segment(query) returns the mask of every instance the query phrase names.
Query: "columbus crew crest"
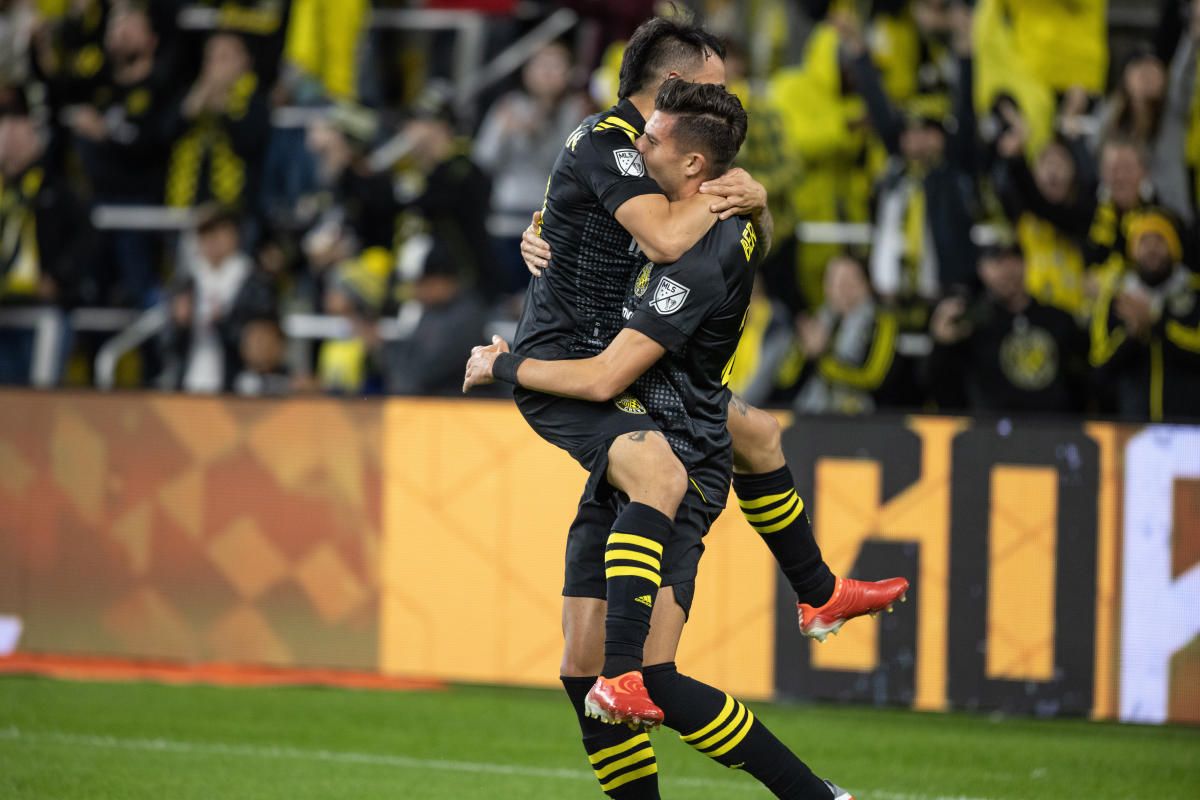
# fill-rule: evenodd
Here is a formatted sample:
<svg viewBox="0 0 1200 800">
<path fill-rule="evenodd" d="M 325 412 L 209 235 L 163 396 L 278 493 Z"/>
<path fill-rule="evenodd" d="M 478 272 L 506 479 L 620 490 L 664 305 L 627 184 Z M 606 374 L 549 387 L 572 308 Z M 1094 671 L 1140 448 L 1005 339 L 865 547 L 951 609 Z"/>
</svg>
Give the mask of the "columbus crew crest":
<svg viewBox="0 0 1200 800">
<path fill-rule="evenodd" d="M 616 163 L 621 174 L 627 176 L 640 177 L 644 176 L 645 172 L 644 163 L 641 155 L 637 150 L 631 149 L 621 149 L 613 152 Z"/>
<path fill-rule="evenodd" d="M 650 304 L 660 315 L 667 315 L 675 313 L 684 303 L 690 292 L 690 288 L 665 277 L 660 280 Z"/>
<path fill-rule="evenodd" d="M 644 296 L 648 288 L 653 265 L 651 264 L 646 264 L 637 277 L 634 288 L 634 293 L 636 297 L 640 298 Z"/>
<path fill-rule="evenodd" d="M 636 397 L 629 393 L 625 393 L 615 398 L 613 402 L 619 410 L 626 413 L 643 415 L 647 413 L 646 409 Z"/>
</svg>

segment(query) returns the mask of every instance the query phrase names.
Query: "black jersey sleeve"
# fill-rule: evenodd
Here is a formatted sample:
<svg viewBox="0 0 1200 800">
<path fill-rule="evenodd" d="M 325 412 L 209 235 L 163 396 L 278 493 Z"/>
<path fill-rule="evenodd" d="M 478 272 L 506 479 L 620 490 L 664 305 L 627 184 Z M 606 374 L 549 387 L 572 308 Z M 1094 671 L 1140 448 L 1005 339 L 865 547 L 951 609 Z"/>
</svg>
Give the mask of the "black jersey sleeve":
<svg viewBox="0 0 1200 800">
<path fill-rule="evenodd" d="M 629 136 L 620 130 L 611 129 L 603 131 L 593 131 L 581 141 L 577 147 L 575 169 L 580 180 L 591 189 L 609 214 L 615 215 L 617 209 L 627 201 L 638 196 L 663 193 L 657 183 L 646 175 L 643 159 Z"/>
<path fill-rule="evenodd" d="M 626 326 L 642 333 L 659 343 L 670 352 L 679 353 L 708 317 L 725 302 L 729 294 L 721 265 L 711 252 L 699 246 L 694 248 L 673 264 L 658 268 L 647 290 Z"/>
</svg>

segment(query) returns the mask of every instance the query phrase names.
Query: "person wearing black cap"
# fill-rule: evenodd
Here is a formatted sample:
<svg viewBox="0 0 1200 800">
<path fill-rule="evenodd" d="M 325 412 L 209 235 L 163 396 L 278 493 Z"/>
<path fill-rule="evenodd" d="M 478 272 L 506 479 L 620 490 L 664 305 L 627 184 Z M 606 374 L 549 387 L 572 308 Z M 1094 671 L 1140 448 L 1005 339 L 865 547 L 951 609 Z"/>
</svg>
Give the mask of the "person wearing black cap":
<svg viewBox="0 0 1200 800">
<path fill-rule="evenodd" d="M 1027 412 L 1048 413 L 1078 412 L 1084 408 L 1087 339 L 1071 314 L 1035 301 L 1026 290 L 1024 257 L 1019 246 L 1006 240 L 983 248 L 977 270 L 986 293 L 972 305 L 959 296 L 945 299 L 934 311 L 929 329 L 936 344 L 927 366 L 933 396 L 941 409 L 991 413 Z"/>
<path fill-rule="evenodd" d="M 1176 220 L 1163 208 L 1150 208 L 1131 213 L 1128 225 L 1128 252 L 1131 268 L 1108 283 L 1102 290 L 1092 322 L 1090 360 L 1095 370 L 1095 381 L 1112 409 L 1125 418 L 1154 421 L 1200 417 L 1200 277 L 1182 265 L 1183 248 Z"/>
</svg>

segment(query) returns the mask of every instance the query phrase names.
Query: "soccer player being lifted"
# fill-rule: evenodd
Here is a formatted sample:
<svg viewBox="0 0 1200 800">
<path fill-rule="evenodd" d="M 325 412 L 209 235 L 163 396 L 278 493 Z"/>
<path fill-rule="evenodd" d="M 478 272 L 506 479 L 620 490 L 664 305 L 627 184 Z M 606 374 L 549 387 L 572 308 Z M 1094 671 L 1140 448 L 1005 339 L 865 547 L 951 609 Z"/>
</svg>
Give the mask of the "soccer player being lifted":
<svg viewBox="0 0 1200 800">
<path fill-rule="evenodd" d="M 583 506 L 588 511 L 569 531 L 564 617 L 569 631 L 562 679 L 579 715 L 586 750 L 602 789 L 614 798 L 657 798 L 657 761 L 647 736 L 636 713 L 629 728 L 604 725 L 586 717 L 609 717 L 603 692 L 591 692 L 595 673 L 605 660 L 604 601 L 631 594 L 651 624 L 645 647 L 645 684 L 668 725 L 693 747 L 726 766 L 740 768 L 757 778 L 778 797 L 817 800 L 851 796 L 818 777 L 739 702 L 726 693 L 679 673 L 673 661 L 694 590 L 703 537 L 724 508 L 733 468 L 727 420 L 730 393 L 724 385 L 744 324 L 759 257 L 769 246 L 769 231 L 758 232 L 748 216 L 733 216 L 714 224 L 697 244 L 670 265 L 648 264 L 627 283 L 620 316 L 625 324 L 598 354 L 584 358 L 549 359 L 514 356 L 498 336 L 491 346 L 475 348 L 465 371 L 464 391 L 499 377 L 525 389 L 587 402 L 597 411 L 588 422 L 633 430 L 620 436 L 636 446 L 669 440 L 680 453 L 693 489 L 680 498 L 669 538 L 657 540 L 624 525 L 631 507 L 613 492 L 604 473 L 622 468 L 595 455 L 613 447 L 602 440 L 591 457 L 594 470 Z M 727 170 L 746 136 L 747 118 L 739 101 L 721 86 L 671 79 L 664 82 L 634 151 L 671 203 L 697 197 L 700 183 Z M 648 412 L 612 419 L 610 402 L 632 387 Z"/>
<path fill-rule="evenodd" d="M 661 83 L 673 76 L 700 83 L 724 83 L 723 47 L 711 34 L 689 23 L 655 17 L 642 25 L 630 39 L 620 68 L 619 104 L 585 120 L 567 140 L 551 174 L 536 236 L 528 232 L 522 250 L 545 273 L 531 283 L 513 346 L 518 355 L 548 360 L 598 356 L 624 326 L 621 311 L 625 288 L 648 264 L 674 263 L 723 217 L 753 212 L 761 225 L 769 222 L 764 189 L 739 169 L 708 183 L 719 199 L 699 193 L 671 201 L 645 172 L 642 155 L 636 146 Z M 522 414 L 539 435 L 571 453 L 592 474 L 572 529 L 588 524 L 605 492 L 615 488 L 629 500 L 611 528 L 615 543 L 631 535 L 660 547 L 669 540 L 676 512 L 687 493 L 700 490 L 684 466 L 691 457 L 688 440 L 668 429 L 686 419 L 687 399 L 678 397 L 667 381 L 656 381 L 602 405 L 517 388 L 514 395 Z M 734 487 L 746 518 L 768 545 L 797 594 L 801 633 L 821 640 L 853 617 L 887 608 L 908 589 L 903 578 L 871 583 L 833 576 L 823 560 L 782 453 L 779 426 L 774 417 L 733 397 L 727 424 L 733 441 Z M 640 670 L 650 611 L 643 601 L 650 587 L 631 565 L 615 564 L 609 569 L 604 663 L 590 697 L 606 719 L 618 723 L 635 717 L 653 723 L 662 716 L 642 686 Z M 640 435 L 650 406 L 658 407 L 658 421 L 669 420 L 666 438 Z M 565 614 L 564 626 L 569 645 L 576 628 Z M 554 255 L 535 255 L 530 249 L 548 245 Z"/>
</svg>

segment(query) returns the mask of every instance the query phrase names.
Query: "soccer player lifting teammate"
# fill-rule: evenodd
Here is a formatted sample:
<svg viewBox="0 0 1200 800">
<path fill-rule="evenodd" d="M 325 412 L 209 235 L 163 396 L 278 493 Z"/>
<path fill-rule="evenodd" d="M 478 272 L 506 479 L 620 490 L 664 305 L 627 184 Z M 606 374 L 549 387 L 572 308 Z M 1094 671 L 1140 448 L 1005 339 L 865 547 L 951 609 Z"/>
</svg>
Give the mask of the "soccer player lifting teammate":
<svg viewBox="0 0 1200 800">
<path fill-rule="evenodd" d="M 730 394 L 724 383 L 744 323 L 759 256 L 769 248 L 769 225 L 760 234 L 748 216 L 735 216 L 716 223 L 690 250 L 670 265 L 646 264 L 627 284 L 620 317 L 626 323 L 603 350 L 592 357 L 559 359 L 513 356 L 498 336 L 490 347 L 475 347 L 465 373 L 464 390 L 500 378 L 527 389 L 591 403 L 593 424 L 628 427 L 607 403 L 632 387 L 657 414 L 633 414 L 638 428 L 624 436 L 632 447 L 670 440 L 683 448 L 693 490 L 681 497 L 669 538 L 662 542 L 628 530 L 622 522 L 634 519 L 604 479 L 602 454 L 607 438 L 594 448 L 590 458 L 600 461 L 569 537 L 564 613 L 568 635 L 563 682 L 579 716 L 585 747 L 602 789 L 613 798 L 658 798 L 657 761 L 640 723 L 659 721 L 637 707 L 621 708 L 633 723 L 628 729 L 593 721 L 628 699 L 608 692 L 630 682 L 642 691 L 641 675 L 636 670 L 610 683 L 593 684 L 595 671 L 604 659 L 604 599 L 631 594 L 653 622 L 645 647 L 645 685 L 664 713 L 662 719 L 696 749 L 723 764 L 749 772 L 780 798 L 850 798 L 846 792 L 819 778 L 740 703 L 723 692 L 679 673 L 673 661 L 693 592 L 703 537 L 724 507 L 733 466 L 726 417 Z M 738 99 L 719 86 L 671 79 L 663 83 L 634 153 L 672 203 L 695 197 L 701 182 L 726 170 L 746 137 L 746 115 Z M 556 429 L 565 442 L 582 434 Z"/>
<path fill-rule="evenodd" d="M 659 87 L 669 76 L 716 84 L 724 81 L 723 47 L 711 34 L 690 23 L 654 18 L 640 26 L 630 39 L 620 68 L 619 105 L 588 119 L 569 137 L 550 177 L 544 209 L 524 238 L 521 249 L 532 270 L 545 272 L 531 284 L 513 348 L 518 354 L 540 358 L 581 357 L 598 354 L 622 327 L 620 292 L 648 261 L 659 264 L 674 262 L 722 217 L 754 212 L 760 223 L 769 221 L 764 190 L 742 170 L 734 170 L 701 186 L 701 194 L 671 202 L 647 175 L 633 142 L 641 133 Z M 680 420 L 687 401 L 679 399 L 669 408 L 669 388 L 642 385 L 607 409 L 518 389 L 515 397 L 524 416 L 541 436 L 572 453 L 594 476 L 590 484 L 607 482 L 630 499 L 612 532 L 666 542 L 678 503 L 693 486 L 684 469 L 689 458 L 687 437 L 672 434 L 664 420 Z M 767 544 L 797 595 L 801 634 L 822 640 L 851 618 L 887 608 L 908 589 L 904 578 L 865 582 L 834 576 L 824 562 L 782 453 L 779 425 L 775 418 L 733 396 L 728 417 L 734 457 L 734 487 L 747 520 Z M 639 669 L 649 610 L 636 601 L 647 593 L 608 592 L 606 659 L 596 686 L 598 695 L 609 679 Z M 664 428 L 665 437 L 630 438 L 629 433 L 642 429 L 645 410 Z M 582 524 L 592 510 L 586 492 L 574 525 Z M 643 708 L 650 702 L 642 692 L 624 702 Z M 628 582 L 622 566 L 617 564 L 610 573 L 617 582 Z M 609 719 L 621 722 L 623 710 L 615 707 L 606 710 Z M 569 644 L 572 631 L 569 618 L 565 626 Z M 624 693 L 610 686 L 609 697 Z"/>
</svg>

